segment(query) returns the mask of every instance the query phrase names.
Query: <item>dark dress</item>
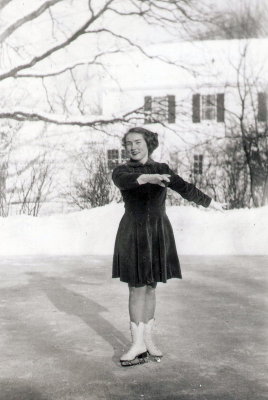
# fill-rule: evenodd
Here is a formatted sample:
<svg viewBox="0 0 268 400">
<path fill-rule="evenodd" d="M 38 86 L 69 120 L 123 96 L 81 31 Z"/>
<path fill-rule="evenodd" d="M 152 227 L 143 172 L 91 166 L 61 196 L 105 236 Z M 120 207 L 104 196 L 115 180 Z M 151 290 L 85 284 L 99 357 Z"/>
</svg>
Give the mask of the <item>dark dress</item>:
<svg viewBox="0 0 268 400">
<path fill-rule="evenodd" d="M 165 211 L 166 188 L 155 184 L 147 184 L 139 185 L 137 178 L 142 174 L 171 174 L 170 181 L 167 186 L 180 194 L 183 198 L 205 207 L 209 206 L 211 198 L 173 172 L 166 163 L 159 163 L 150 159 L 144 164 L 133 161 L 118 166 L 113 170 L 112 178 L 116 186 L 120 189 L 125 205 L 125 213 L 120 222 L 115 242 L 112 277 L 128 283 L 132 286 L 136 286 L 158 282 L 165 282 L 171 278 L 182 278 L 172 227 Z"/>
</svg>

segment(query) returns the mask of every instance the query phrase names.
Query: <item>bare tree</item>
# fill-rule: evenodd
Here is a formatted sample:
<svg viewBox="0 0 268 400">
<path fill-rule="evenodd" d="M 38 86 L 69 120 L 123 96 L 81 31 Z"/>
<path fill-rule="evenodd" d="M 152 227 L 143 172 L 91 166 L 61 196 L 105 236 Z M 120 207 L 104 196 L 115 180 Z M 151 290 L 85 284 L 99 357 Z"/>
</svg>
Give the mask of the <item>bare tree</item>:
<svg viewBox="0 0 268 400">
<path fill-rule="evenodd" d="M 184 29 L 187 20 L 193 24 L 204 16 L 196 0 L 154 0 L 150 1 L 136 0 L 119 1 L 115 0 L 80 0 L 79 5 L 70 0 L 48 0 L 42 2 L 40 6 L 26 8 L 25 3 L 22 14 L 7 24 L 0 34 L 1 57 L 2 71 L 0 75 L 0 85 L 1 93 L 9 100 L 10 92 L 17 93 L 0 112 L 0 118 L 22 121 L 42 121 L 61 125 L 94 126 L 124 121 L 130 118 L 132 109 L 127 114 L 108 119 L 92 117 L 88 117 L 87 101 L 90 96 L 85 97 L 86 86 L 99 71 L 103 74 L 109 73 L 105 64 L 108 55 L 114 55 L 133 47 L 148 57 L 140 39 L 136 39 L 123 28 L 131 21 L 138 26 L 156 26 L 160 29 Z M 4 11 L 16 6 L 16 2 L 2 0 L 1 4 Z M 39 35 L 41 25 L 42 27 L 42 37 Z M 118 23 L 114 24 L 115 19 Z"/>
<path fill-rule="evenodd" d="M 46 159 L 46 155 L 42 155 L 42 157 L 38 157 L 32 162 L 30 167 L 27 167 L 27 174 L 24 174 L 23 178 L 18 180 L 16 194 L 17 192 L 17 203 L 19 208 L 18 210 L 19 214 L 25 214 L 34 216 L 38 216 L 41 207 L 45 202 L 51 192 L 53 181 L 52 164 Z M 22 173 L 18 171 L 18 176 Z"/>
<path fill-rule="evenodd" d="M 6 190 L 7 170 L 7 164 L 4 162 L 2 162 L 0 166 L 0 216 L 6 216 L 7 214 L 7 207 Z"/>
<path fill-rule="evenodd" d="M 9 174 L 10 158 L 12 153 L 13 145 L 15 139 L 21 127 L 21 123 L 16 122 L 11 120 L 12 121 L 3 121 L 0 125 L 0 216 L 8 216 L 9 210 L 11 204 L 14 191 L 13 190 L 9 190 L 8 185 Z"/>
<path fill-rule="evenodd" d="M 235 2 L 228 0 L 224 2 L 213 2 L 213 6 L 211 9 L 210 17 L 202 23 L 200 24 L 199 29 L 195 29 L 191 35 L 192 39 L 197 40 L 233 39 L 242 39 L 267 37 L 268 33 L 268 5 L 266 0 L 239 0 Z"/>
<path fill-rule="evenodd" d="M 237 152 L 237 156 L 244 160 L 248 175 L 250 191 L 250 197 L 254 206 L 265 205 L 268 201 L 267 193 L 268 194 L 267 184 L 268 178 L 268 130 L 267 107 L 267 89 L 263 80 L 262 74 L 262 70 L 265 66 L 258 67 L 258 70 L 254 69 L 252 62 L 249 58 L 249 48 L 247 43 L 241 51 L 239 63 L 235 66 L 237 78 L 237 91 L 240 105 L 239 110 L 228 110 L 230 117 L 230 121 L 227 133 L 233 146 L 241 150 Z"/>
<path fill-rule="evenodd" d="M 51 163 L 46 160 L 44 155 L 30 160 L 24 163 L 10 165 L 6 163 L 5 174 L 0 198 L 1 200 L 1 216 L 8 216 L 13 210 L 15 207 L 15 213 L 37 216 L 43 203 L 47 200 L 47 198 L 50 193 L 53 180 Z"/>
<path fill-rule="evenodd" d="M 78 206 L 80 209 L 84 209 L 102 206 L 107 204 L 114 200 L 119 200 L 119 192 L 114 186 L 111 181 L 111 173 L 108 168 L 106 158 L 102 152 L 99 152 L 92 157 L 88 154 L 80 155 L 78 159 L 79 165 L 79 176 L 76 175 L 73 180 L 72 186 L 68 192 L 64 194 L 72 205 Z"/>
<path fill-rule="evenodd" d="M 226 84 L 225 95 L 229 100 L 223 108 L 224 113 L 225 138 L 211 138 L 206 142 L 198 144 L 202 154 L 206 152 L 209 162 L 203 174 L 199 176 L 197 182 L 200 188 L 213 190 L 213 186 L 217 188 L 218 195 L 223 196 L 222 200 L 228 202 L 231 208 L 250 207 L 258 207 L 268 203 L 268 118 L 267 85 L 264 78 L 267 67 L 264 59 L 263 63 L 252 58 L 250 44 L 247 40 L 240 44 L 240 53 L 236 54 L 236 61 L 230 60 L 228 67 L 233 71 L 236 78 L 235 84 Z M 220 176 L 214 175 L 213 171 L 222 171 Z"/>
</svg>

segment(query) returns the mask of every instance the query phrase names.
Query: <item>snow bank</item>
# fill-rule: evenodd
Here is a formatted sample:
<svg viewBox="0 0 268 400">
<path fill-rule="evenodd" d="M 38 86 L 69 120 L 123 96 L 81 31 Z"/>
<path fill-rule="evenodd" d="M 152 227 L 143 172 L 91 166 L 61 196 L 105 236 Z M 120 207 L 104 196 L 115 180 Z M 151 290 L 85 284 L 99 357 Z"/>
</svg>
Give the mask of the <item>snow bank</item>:
<svg viewBox="0 0 268 400">
<path fill-rule="evenodd" d="M 111 204 L 107 206 L 65 215 L 57 215 L 34 218 L 29 216 L 16 216 L 5 218 L 0 218 L 0 255 L 74 255 L 87 254 L 104 255 L 112 254 L 117 227 L 124 211 L 122 204 Z M 190 207 L 169 207 L 167 211 L 173 227 L 179 254 L 203 255 L 268 255 L 268 208 L 232 210 L 221 213 L 209 209 Z"/>
</svg>

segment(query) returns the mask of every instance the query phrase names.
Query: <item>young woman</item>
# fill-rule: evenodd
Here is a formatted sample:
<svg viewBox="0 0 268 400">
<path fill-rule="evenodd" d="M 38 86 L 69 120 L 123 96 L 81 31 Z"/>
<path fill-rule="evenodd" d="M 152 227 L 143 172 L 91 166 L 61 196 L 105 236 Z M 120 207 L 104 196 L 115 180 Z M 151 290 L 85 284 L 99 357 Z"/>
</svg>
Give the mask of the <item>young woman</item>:
<svg viewBox="0 0 268 400">
<path fill-rule="evenodd" d="M 150 157 L 152 153 L 158 146 L 158 134 L 139 127 L 130 130 L 123 136 L 123 143 L 131 160 L 125 164 L 120 165 L 114 169 L 112 176 L 114 183 L 121 191 L 125 207 L 125 213 L 120 223 L 116 238 L 113 261 L 113 272 L 111 276 L 129 284 L 129 305 L 130 325 L 132 337 L 132 345 L 127 353 L 123 354 L 120 360 L 123 367 L 145 362 L 148 353 L 159 362 L 163 354 L 156 346 L 152 340 L 152 330 L 154 322 L 155 307 L 156 303 L 155 290 L 158 282 L 166 282 L 171 278 L 182 278 L 174 237 L 171 225 L 165 211 L 165 203 L 167 187 L 179 193 L 183 198 L 205 207 L 211 206 L 216 209 L 223 210 L 224 205 L 213 200 L 190 183 L 186 182 L 169 168 L 167 164 L 153 161 Z"/>
</svg>

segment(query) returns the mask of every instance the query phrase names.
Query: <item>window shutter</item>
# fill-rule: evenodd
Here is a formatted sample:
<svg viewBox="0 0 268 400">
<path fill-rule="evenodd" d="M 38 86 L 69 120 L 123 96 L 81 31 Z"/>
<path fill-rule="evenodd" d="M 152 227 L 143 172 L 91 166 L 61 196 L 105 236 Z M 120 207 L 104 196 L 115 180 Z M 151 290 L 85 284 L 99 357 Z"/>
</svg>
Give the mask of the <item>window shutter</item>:
<svg viewBox="0 0 268 400">
<path fill-rule="evenodd" d="M 224 122 L 225 116 L 224 99 L 224 95 L 223 93 L 219 93 L 218 95 L 217 93 L 217 122 Z"/>
<path fill-rule="evenodd" d="M 146 124 L 151 123 L 152 104 L 152 97 L 150 96 L 145 96 L 144 101 L 144 113 L 145 117 L 144 122 Z"/>
<path fill-rule="evenodd" d="M 262 92 L 261 92 L 259 93 L 258 94 L 258 121 L 262 122 L 266 122 L 267 120 L 267 97 L 266 93 Z"/>
<path fill-rule="evenodd" d="M 167 96 L 168 100 L 168 123 L 175 123 L 176 117 L 176 109 L 175 96 L 173 95 L 169 95 Z"/>
<path fill-rule="evenodd" d="M 203 174 L 203 155 L 199 155 L 199 173 L 202 174 Z"/>
<path fill-rule="evenodd" d="M 193 123 L 197 123 L 200 122 L 200 94 L 194 94 L 192 97 L 192 119 Z"/>
</svg>

